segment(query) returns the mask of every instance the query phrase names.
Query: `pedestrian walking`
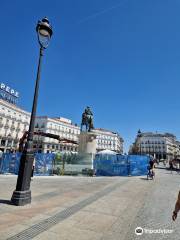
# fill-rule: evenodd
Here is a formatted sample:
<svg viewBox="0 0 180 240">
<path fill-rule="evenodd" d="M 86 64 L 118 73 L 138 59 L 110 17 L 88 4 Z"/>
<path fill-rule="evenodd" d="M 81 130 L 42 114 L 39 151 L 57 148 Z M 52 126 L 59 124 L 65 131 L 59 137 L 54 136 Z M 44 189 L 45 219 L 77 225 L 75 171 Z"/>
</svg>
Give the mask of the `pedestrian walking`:
<svg viewBox="0 0 180 240">
<path fill-rule="evenodd" d="M 174 168 L 173 165 L 173 160 L 171 160 L 173 159 L 169 160 L 169 168 L 171 172 L 171 175 Z"/>
</svg>

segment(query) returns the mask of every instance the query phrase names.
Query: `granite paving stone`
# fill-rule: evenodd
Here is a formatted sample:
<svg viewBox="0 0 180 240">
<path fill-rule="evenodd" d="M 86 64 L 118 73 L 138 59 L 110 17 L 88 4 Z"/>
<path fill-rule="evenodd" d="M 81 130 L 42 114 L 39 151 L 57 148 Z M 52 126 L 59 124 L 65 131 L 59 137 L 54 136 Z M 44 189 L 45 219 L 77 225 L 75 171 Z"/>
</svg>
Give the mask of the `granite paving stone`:
<svg viewBox="0 0 180 240">
<path fill-rule="evenodd" d="M 180 239 L 180 215 L 175 222 L 172 222 L 171 216 L 179 189 L 180 174 L 175 173 L 171 174 L 165 169 L 156 169 L 156 177 L 154 181 L 146 181 L 146 176 L 128 177 L 72 177 L 64 176 L 34 177 L 31 187 L 32 195 L 32 203 L 25 206 L 16 206 L 10 205 L 8 201 L 10 200 L 16 184 L 17 176 L 6 175 L 0 175 L 0 240 L 18 240 L 45 239 L 78 240 L 142 240 Z M 136 236 L 135 231 L 136 226 L 145 229 L 169 229 L 173 230 L 172 234 L 149 234 L 144 232 L 141 236 Z"/>
</svg>

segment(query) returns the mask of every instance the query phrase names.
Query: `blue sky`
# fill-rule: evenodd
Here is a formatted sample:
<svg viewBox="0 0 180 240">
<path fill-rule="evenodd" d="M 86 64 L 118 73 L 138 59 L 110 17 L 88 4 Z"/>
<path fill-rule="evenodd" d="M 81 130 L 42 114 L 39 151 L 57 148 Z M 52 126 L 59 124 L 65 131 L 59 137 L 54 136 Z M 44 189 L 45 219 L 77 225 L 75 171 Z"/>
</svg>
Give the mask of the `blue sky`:
<svg viewBox="0 0 180 240">
<path fill-rule="evenodd" d="M 36 75 L 39 50 L 36 36 L 35 27 L 38 19 L 47 16 L 52 24 L 54 32 L 51 42 L 44 55 L 38 105 L 38 115 L 63 116 L 71 119 L 76 123 L 80 124 L 81 114 L 87 105 L 91 106 L 94 113 L 95 127 L 100 127 L 117 131 L 121 134 L 125 141 L 125 151 L 132 142 L 139 128 L 144 131 L 172 132 L 180 139 L 179 125 L 180 121 L 180 24 L 180 2 L 176 0 L 135 0 L 57 0 L 45 1 L 1 0 L 0 16 L 1 26 L 0 62 L 1 70 L 1 77 L 0 81 L 8 84 L 20 92 L 20 98 L 19 105 L 31 112 L 33 92 Z"/>
</svg>

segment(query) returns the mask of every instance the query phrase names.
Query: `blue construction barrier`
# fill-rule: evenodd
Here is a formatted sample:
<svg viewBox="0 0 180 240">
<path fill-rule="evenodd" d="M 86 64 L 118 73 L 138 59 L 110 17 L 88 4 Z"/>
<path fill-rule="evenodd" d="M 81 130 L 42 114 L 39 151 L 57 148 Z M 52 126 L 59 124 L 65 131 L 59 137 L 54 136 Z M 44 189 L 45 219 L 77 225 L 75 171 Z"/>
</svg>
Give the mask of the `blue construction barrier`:
<svg viewBox="0 0 180 240">
<path fill-rule="evenodd" d="M 106 154 L 96 154 L 93 165 L 94 171 L 96 174 L 96 176 L 126 176 L 130 175 L 135 176 L 143 175 L 147 174 L 147 168 L 149 161 L 149 157 L 140 155 L 122 155 L 118 154 L 114 155 Z M 56 154 L 52 153 L 35 153 L 35 166 L 34 175 L 49 175 L 53 174 L 53 169 L 55 169 L 55 160 Z M 18 174 L 19 167 L 20 161 L 21 153 L 3 153 L 0 159 L 0 174 L 5 174 L 9 173 L 14 174 Z M 76 160 L 76 165 L 80 164 L 81 168 L 82 163 Z M 73 164 L 71 164 L 66 163 L 66 167 Z"/>
<path fill-rule="evenodd" d="M 149 164 L 150 159 L 149 156 L 135 155 L 130 155 L 129 154 L 128 159 L 130 163 L 130 175 L 134 176 L 145 175 L 146 175 L 148 170 L 147 169 L 147 168 Z"/>
<path fill-rule="evenodd" d="M 128 175 L 134 176 L 138 176 L 147 174 L 147 168 L 149 161 L 150 160 L 148 156 L 136 155 L 118 155 L 120 154 L 115 155 L 101 154 L 96 154 L 94 162 L 94 170 L 96 174 L 96 176 L 130 176 Z"/>
<path fill-rule="evenodd" d="M 0 160 L 0 173 L 7 174 L 7 173 L 18 174 L 19 166 L 20 161 L 21 153 L 3 153 Z"/>
<path fill-rule="evenodd" d="M 34 175 L 49 175 L 53 174 L 53 170 L 55 155 L 54 153 L 36 153 L 35 156 L 35 166 Z"/>
<path fill-rule="evenodd" d="M 55 154 L 51 153 L 46 154 L 42 153 L 36 153 L 35 156 L 35 164 L 34 175 L 48 175 L 52 174 L 54 161 L 55 158 Z M 20 161 L 21 153 L 3 153 L 0 159 L 0 174 L 5 174 L 9 173 L 18 175 Z"/>
</svg>

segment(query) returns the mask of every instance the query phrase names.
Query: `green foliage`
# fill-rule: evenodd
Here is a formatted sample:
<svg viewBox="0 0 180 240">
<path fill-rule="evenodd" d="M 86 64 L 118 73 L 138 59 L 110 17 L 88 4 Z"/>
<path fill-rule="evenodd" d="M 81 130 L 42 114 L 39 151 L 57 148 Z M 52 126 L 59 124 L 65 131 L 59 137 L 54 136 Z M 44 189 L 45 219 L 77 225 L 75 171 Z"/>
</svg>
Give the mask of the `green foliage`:
<svg viewBox="0 0 180 240">
<path fill-rule="evenodd" d="M 59 153 L 58 152 L 55 156 L 54 164 L 56 165 L 60 165 L 62 161 L 62 155 Z"/>
</svg>

